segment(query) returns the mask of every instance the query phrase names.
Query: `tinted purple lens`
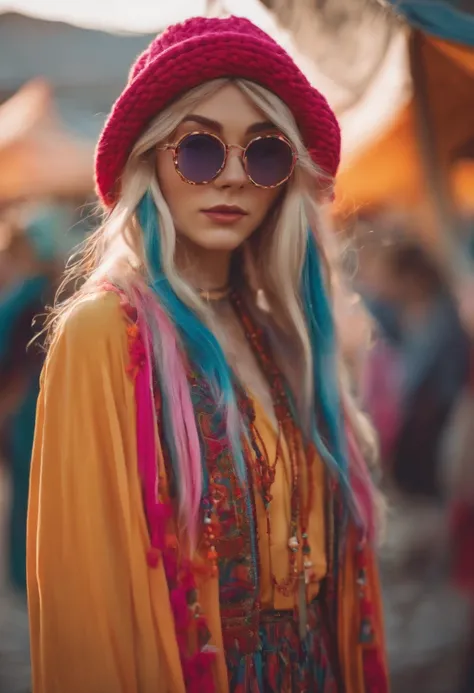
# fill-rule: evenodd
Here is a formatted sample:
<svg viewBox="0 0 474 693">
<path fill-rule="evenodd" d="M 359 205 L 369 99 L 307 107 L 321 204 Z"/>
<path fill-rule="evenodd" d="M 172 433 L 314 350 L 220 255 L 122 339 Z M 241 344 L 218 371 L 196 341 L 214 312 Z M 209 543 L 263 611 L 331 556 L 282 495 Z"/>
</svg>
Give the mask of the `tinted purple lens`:
<svg viewBox="0 0 474 693">
<path fill-rule="evenodd" d="M 294 163 L 294 158 L 292 149 L 286 141 L 274 136 L 253 140 L 246 149 L 246 162 L 248 174 L 257 185 L 272 187 L 281 183 L 287 179 L 291 173 Z"/>
<path fill-rule="evenodd" d="M 225 150 L 221 142 L 216 138 L 211 135 L 203 133 L 204 134 L 191 134 L 183 139 L 176 150 L 177 164 L 179 170 L 184 177 L 191 182 L 198 184 L 211 181 L 216 175 L 222 166 L 225 156 Z"/>
</svg>

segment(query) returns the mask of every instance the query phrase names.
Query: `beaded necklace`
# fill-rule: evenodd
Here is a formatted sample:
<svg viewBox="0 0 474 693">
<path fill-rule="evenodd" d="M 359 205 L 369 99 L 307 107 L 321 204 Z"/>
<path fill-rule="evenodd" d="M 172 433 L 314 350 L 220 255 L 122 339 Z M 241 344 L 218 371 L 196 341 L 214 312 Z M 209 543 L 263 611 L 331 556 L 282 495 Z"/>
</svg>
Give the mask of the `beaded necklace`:
<svg viewBox="0 0 474 693">
<path fill-rule="evenodd" d="M 300 612 L 306 602 L 306 587 L 314 578 L 308 532 L 309 515 L 313 500 L 313 489 L 312 466 L 314 461 L 315 451 L 313 447 L 308 448 L 306 456 L 301 453 L 302 443 L 301 436 L 294 421 L 284 379 L 273 358 L 268 340 L 262 330 L 256 326 L 238 293 L 232 293 L 231 298 L 235 311 L 243 326 L 247 339 L 270 386 L 275 413 L 278 424 L 278 434 L 275 459 L 271 462 L 262 439 L 255 426 L 255 414 L 252 407 L 252 415 L 250 423 L 250 442 L 256 458 L 255 473 L 257 490 L 261 493 L 266 513 L 268 535 L 271 539 L 271 525 L 269 509 L 272 498 L 271 488 L 275 479 L 276 467 L 281 457 L 281 442 L 283 437 L 287 444 L 291 466 L 290 519 L 290 537 L 288 543 L 288 554 L 289 562 L 287 576 L 280 582 L 272 575 L 273 586 L 286 597 L 295 593 L 298 580 L 300 584 Z M 307 494 L 303 488 L 303 466 L 306 462 Z M 298 557 L 301 550 L 303 570 L 299 572 Z"/>
</svg>

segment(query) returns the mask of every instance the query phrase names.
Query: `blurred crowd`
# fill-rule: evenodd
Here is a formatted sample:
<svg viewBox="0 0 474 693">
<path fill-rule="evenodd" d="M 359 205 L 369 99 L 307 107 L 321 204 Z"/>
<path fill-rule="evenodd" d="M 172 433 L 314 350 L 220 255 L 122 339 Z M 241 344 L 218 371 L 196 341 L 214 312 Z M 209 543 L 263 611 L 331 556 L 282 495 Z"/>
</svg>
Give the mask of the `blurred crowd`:
<svg viewBox="0 0 474 693">
<path fill-rule="evenodd" d="M 7 693 L 26 693 L 29 689 L 29 658 L 26 593 L 26 530 L 30 461 L 41 369 L 45 358 L 43 332 L 48 308 L 54 300 L 71 246 L 80 241 L 84 233 L 84 222 L 77 217 L 76 201 L 49 199 L 29 199 L 6 204 L 0 208 L 0 691 Z"/>
<path fill-rule="evenodd" d="M 10 480 L 10 503 L 8 527 L 8 576 L 12 585 L 19 590 L 25 590 L 25 542 L 29 468 L 40 373 L 44 356 L 42 345 L 42 329 L 46 315 L 47 306 L 51 305 L 64 268 L 65 238 L 71 219 L 63 205 L 31 203 L 9 205 L 0 212 L 0 463 L 4 466 Z"/>
<path fill-rule="evenodd" d="M 373 343 L 367 354 L 360 372 L 360 396 L 378 434 L 383 478 L 387 496 L 392 499 L 409 499 L 412 503 L 430 503 L 442 513 L 435 552 L 444 561 L 442 576 L 463 598 L 470 615 L 471 640 L 462 663 L 460 688 L 451 688 L 466 693 L 474 690 L 474 612 L 471 607 L 474 596 L 474 468 L 472 455 L 474 448 L 474 394 L 472 306 L 474 296 L 471 276 L 461 271 L 453 273 L 447 262 L 424 243 L 408 224 L 389 233 L 382 229 L 361 248 L 355 284 L 373 321 Z M 464 259 L 469 259 L 472 240 L 463 238 Z M 415 524 L 411 529 L 415 538 L 419 528 Z M 421 556 L 427 556 L 422 546 Z"/>
</svg>

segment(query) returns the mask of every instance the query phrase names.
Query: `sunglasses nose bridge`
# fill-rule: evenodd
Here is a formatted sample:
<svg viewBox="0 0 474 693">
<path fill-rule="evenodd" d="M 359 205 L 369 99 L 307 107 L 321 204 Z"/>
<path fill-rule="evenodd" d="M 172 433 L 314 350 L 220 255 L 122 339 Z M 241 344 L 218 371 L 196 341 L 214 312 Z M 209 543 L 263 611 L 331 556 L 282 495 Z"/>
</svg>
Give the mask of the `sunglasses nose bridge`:
<svg viewBox="0 0 474 693">
<path fill-rule="evenodd" d="M 243 161 L 246 148 L 238 144 L 225 144 L 226 154 L 226 161 L 226 166 L 232 154 L 232 150 L 236 150 L 234 153 L 235 158 L 240 159 L 240 163 L 244 166 L 244 162 Z"/>
<path fill-rule="evenodd" d="M 238 179 L 238 182 L 246 182 L 248 179 L 244 162 L 243 157 L 246 148 L 236 144 L 225 144 L 225 160 L 221 171 L 218 177 L 220 179 L 224 182 L 229 179 Z M 231 150 L 238 150 L 234 152 Z"/>
<path fill-rule="evenodd" d="M 246 148 L 238 144 L 227 144 L 226 146 L 227 150 L 236 149 L 241 150 L 239 151 L 244 152 Z"/>
</svg>

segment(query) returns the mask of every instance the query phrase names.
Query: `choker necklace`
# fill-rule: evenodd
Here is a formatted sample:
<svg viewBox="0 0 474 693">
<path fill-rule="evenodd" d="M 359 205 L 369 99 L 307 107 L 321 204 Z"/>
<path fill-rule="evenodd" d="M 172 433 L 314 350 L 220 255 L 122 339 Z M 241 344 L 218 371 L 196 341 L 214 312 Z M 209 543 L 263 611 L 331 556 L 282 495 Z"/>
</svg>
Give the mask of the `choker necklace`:
<svg viewBox="0 0 474 693">
<path fill-rule="evenodd" d="M 198 293 L 201 299 L 207 302 L 216 302 L 221 301 L 228 298 L 230 294 L 231 290 L 230 284 L 219 288 L 209 289 L 199 289 Z"/>
</svg>

